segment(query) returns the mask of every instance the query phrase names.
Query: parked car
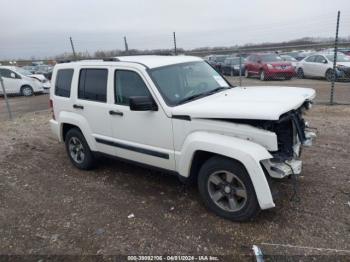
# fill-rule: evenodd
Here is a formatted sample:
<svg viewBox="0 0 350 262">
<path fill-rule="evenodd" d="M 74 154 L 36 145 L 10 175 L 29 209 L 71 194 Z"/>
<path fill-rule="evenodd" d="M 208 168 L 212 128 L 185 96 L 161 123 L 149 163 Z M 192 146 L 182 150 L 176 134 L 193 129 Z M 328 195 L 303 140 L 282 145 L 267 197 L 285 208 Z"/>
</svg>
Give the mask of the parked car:
<svg viewBox="0 0 350 262">
<path fill-rule="evenodd" d="M 229 57 L 225 59 L 223 64 L 221 68 L 221 72 L 225 75 L 235 76 L 240 74 L 244 76 L 245 68 L 244 64 L 246 59 L 245 58 L 235 57 Z"/>
<path fill-rule="evenodd" d="M 350 79 L 350 57 L 345 55 L 341 53 L 338 53 L 337 58 L 336 70 L 334 75 L 333 69 L 334 53 L 320 53 L 318 54 L 309 56 L 300 62 L 298 63 L 298 67 L 297 74 L 299 78 L 314 77 L 324 78 L 328 81 L 332 81 L 335 74 L 336 80 L 345 79 L 347 80 Z"/>
<path fill-rule="evenodd" d="M 3 80 L 4 86 L 7 94 L 19 94 L 25 96 L 31 96 L 35 93 L 40 93 L 45 92 L 42 83 L 38 80 L 34 78 L 24 75 L 19 71 L 17 67 L 11 66 L 0 66 L 0 73 Z M 0 94 L 3 94 L 2 88 L 0 88 Z"/>
<path fill-rule="evenodd" d="M 187 56 L 125 56 L 101 61 L 82 61 L 59 64 L 55 66 L 52 79 L 55 87 L 50 91 L 50 102 L 52 109 L 51 129 L 59 141 L 64 142 L 68 156 L 73 165 L 84 170 L 93 168 L 96 163 L 96 157 L 102 154 L 162 170 L 176 175 L 184 182 L 196 182 L 203 202 L 207 207 L 218 215 L 236 221 L 244 221 L 252 218 L 262 209 L 274 208 L 275 204 L 270 183 L 270 178 L 281 179 L 300 174 L 302 166 L 300 155 L 302 145 L 311 146 L 314 134 L 308 130 L 303 119 L 303 112 L 309 109 L 315 96 L 315 90 L 307 88 L 279 87 L 253 87 L 247 88 L 233 87 L 215 70 L 200 58 Z"/>
<path fill-rule="evenodd" d="M 284 61 L 291 63 L 295 71 L 296 71 L 298 63 L 298 60 L 291 56 L 283 54 L 280 55 L 280 56 L 283 60 Z"/>
<path fill-rule="evenodd" d="M 215 55 L 215 56 L 212 63 L 211 64 L 218 72 L 222 72 L 222 70 L 221 70 L 225 60 L 228 56 L 226 55 Z"/>
<path fill-rule="evenodd" d="M 22 68 L 18 67 L 14 67 L 14 70 L 19 73 L 26 76 L 36 79 L 42 83 L 43 88 L 47 91 L 51 88 L 51 84 L 49 80 L 47 79 L 45 75 L 41 74 L 33 74 L 30 72 Z"/>
<path fill-rule="evenodd" d="M 295 74 L 295 70 L 290 62 L 286 62 L 278 55 L 274 53 L 263 53 L 261 54 L 253 54 L 248 57 L 245 63 L 245 77 L 257 76 L 263 81 L 278 78 L 283 78 L 287 80 L 291 79 Z"/>
</svg>

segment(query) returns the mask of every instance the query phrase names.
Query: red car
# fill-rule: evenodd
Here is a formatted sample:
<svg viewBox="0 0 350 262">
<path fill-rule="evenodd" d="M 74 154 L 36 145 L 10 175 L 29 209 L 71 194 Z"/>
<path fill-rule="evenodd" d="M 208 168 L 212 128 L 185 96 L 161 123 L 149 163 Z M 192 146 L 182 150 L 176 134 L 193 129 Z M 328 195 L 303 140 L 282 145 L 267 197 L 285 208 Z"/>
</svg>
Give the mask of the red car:
<svg viewBox="0 0 350 262">
<path fill-rule="evenodd" d="M 245 75 L 247 78 L 251 76 L 258 76 L 262 81 L 279 78 L 287 79 L 288 80 L 295 76 L 295 72 L 294 68 L 291 63 L 284 61 L 279 55 L 272 53 L 264 53 L 262 54 L 253 54 L 248 57 L 245 63 Z"/>
</svg>

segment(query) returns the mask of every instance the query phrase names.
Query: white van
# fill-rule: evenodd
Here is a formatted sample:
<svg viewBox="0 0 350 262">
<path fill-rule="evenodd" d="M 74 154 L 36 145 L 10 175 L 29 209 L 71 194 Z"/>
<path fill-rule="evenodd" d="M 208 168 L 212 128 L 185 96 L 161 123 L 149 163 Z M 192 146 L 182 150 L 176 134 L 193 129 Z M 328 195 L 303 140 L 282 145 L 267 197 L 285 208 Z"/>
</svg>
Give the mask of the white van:
<svg viewBox="0 0 350 262">
<path fill-rule="evenodd" d="M 40 93 L 44 92 L 43 84 L 37 79 L 23 75 L 15 67 L 11 66 L 0 66 L 0 74 L 3 80 L 4 85 L 6 94 L 19 94 L 25 96 L 31 96 L 35 93 Z M 0 88 L 0 95 L 4 94 L 2 88 Z"/>
</svg>

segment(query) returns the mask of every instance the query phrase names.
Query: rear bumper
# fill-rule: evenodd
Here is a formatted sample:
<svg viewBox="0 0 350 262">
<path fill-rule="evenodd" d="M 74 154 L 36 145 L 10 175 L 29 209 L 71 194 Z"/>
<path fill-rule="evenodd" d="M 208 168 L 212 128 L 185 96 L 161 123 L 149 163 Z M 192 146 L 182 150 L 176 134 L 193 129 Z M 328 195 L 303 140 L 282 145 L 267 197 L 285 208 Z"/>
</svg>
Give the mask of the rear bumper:
<svg viewBox="0 0 350 262">
<path fill-rule="evenodd" d="M 57 121 L 53 119 L 52 119 L 49 121 L 50 125 L 51 131 L 57 138 L 61 143 L 62 141 L 62 139 L 60 133 L 60 129 L 59 125 Z"/>
</svg>

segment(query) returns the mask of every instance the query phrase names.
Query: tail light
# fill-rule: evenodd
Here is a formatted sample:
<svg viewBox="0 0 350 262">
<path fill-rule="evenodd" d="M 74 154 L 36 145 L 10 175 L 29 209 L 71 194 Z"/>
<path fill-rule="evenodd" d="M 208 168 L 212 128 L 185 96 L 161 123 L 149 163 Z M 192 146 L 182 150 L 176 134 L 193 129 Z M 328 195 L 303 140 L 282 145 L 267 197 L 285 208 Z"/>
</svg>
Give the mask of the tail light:
<svg viewBox="0 0 350 262">
<path fill-rule="evenodd" d="M 52 119 L 54 119 L 55 121 L 55 117 L 53 105 L 53 101 L 51 98 L 49 101 L 49 107 L 51 111 L 52 115 Z"/>
</svg>

